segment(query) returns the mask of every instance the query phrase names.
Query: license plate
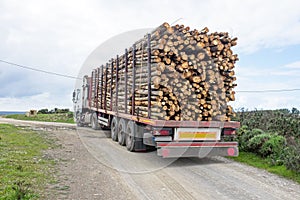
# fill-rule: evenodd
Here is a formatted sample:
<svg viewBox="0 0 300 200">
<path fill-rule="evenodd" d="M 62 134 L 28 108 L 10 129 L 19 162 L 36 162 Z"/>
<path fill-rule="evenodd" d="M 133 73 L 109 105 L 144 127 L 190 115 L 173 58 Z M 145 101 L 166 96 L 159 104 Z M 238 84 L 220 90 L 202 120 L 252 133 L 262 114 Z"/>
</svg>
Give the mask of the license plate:
<svg viewBox="0 0 300 200">
<path fill-rule="evenodd" d="M 177 140 L 220 140 L 220 134 L 221 130 L 218 128 L 178 128 L 175 133 L 174 139 Z"/>
</svg>

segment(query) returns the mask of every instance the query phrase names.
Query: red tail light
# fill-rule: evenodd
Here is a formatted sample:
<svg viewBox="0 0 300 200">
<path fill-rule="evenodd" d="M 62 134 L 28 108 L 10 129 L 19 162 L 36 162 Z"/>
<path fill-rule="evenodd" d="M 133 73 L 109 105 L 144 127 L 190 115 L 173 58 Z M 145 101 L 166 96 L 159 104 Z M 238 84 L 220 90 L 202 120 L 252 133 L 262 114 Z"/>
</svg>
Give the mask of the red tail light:
<svg viewBox="0 0 300 200">
<path fill-rule="evenodd" d="M 235 135 L 236 133 L 236 129 L 224 129 L 224 135 Z"/>
<path fill-rule="evenodd" d="M 162 136 L 171 135 L 171 130 L 167 130 L 164 129 L 160 130 L 153 130 L 153 135 L 161 135 Z"/>
</svg>

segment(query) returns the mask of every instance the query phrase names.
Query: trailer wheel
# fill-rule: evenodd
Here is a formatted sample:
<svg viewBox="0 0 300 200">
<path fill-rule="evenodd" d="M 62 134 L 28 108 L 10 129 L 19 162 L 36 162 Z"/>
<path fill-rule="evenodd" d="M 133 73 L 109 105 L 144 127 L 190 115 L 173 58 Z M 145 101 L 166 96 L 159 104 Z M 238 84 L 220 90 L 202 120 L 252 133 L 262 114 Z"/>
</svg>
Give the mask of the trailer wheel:
<svg viewBox="0 0 300 200">
<path fill-rule="evenodd" d="M 111 124 L 111 137 L 113 141 L 118 141 L 118 119 L 115 117 L 113 117 Z"/>
<path fill-rule="evenodd" d="M 135 123 L 131 121 L 129 121 L 127 126 L 126 137 L 126 146 L 127 150 L 131 152 L 135 151 L 135 138 L 134 133 L 136 128 L 135 127 Z"/>
<path fill-rule="evenodd" d="M 120 119 L 118 125 L 118 143 L 123 146 L 124 146 L 126 141 L 125 140 L 125 134 L 126 128 L 126 124 L 124 119 Z"/>
<path fill-rule="evenodd" d="M 82 114 L 77 111 L 76 115 L 75 116 L 75 120 L 78 127 L 83 127 L 84 125 L 84 124 L 81 119 L 82 119 Z"/>
<path fill-rule="evenodd" d="M 93 113 L 91 119 L 91 125 L 92 129 L 97 130 L 98 130 L 100 126 L 99 126 L 98 122 L 98 118 L 97 113 Z"/>
<path fill-rule="evenodd" d="M 83 127 L 85 125 L 83 123 L 79 122 L 77 122 L 77 127 Z"/>
</svg>

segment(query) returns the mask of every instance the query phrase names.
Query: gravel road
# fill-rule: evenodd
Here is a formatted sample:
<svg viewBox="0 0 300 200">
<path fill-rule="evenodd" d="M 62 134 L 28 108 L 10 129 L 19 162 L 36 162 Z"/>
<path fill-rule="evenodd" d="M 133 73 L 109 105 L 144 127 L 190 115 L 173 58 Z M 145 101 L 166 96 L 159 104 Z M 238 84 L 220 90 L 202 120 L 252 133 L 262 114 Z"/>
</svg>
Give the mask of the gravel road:
<svg viewBox="0 0 300 200">
<path fill-rule="evenodd" d="M 203 159 L 195 158 L 164 159 L 156 155 L 156 151 L 150 152 L 131 153 L 117 143 L 108 138 L 109 131 L 94 131 L 88 128 L 77 128 L 73 125 L 69 125 L 57 123 L 30 122 L 0 118 L 0 123 L 11 123 L 24 126 L 25 125 L 31 126 L 35 129 L 40 130 L 47 130 L 50 136 L 58 139 L 61 148 L 47 151 L 45 154 L 59 161 L 57 179 L 60 181 L 54 185 L 49 185 L 45 194 L 45 199 L 300 199 L 300 185 L 294 182 L 269 173 L 265 171 L 248 166 L 220 157 L 207 158 Z"/>
</svg>

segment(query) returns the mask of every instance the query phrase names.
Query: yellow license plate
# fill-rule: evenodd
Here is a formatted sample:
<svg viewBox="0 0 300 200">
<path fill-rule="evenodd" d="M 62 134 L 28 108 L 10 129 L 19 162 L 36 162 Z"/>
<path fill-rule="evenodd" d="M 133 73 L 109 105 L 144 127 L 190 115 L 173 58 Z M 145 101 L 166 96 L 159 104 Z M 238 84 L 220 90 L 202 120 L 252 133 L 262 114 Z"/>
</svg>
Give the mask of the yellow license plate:
<svg viewBox="0 0 300 200">
<path fill-rule="evenodd" d="M 207 139 L 205 140 L 209 139 L 216 140 L 217 138 L 217 133 L 215 132 L 180 132 L 178 133 L 179 139 Z"/>
</svg>

